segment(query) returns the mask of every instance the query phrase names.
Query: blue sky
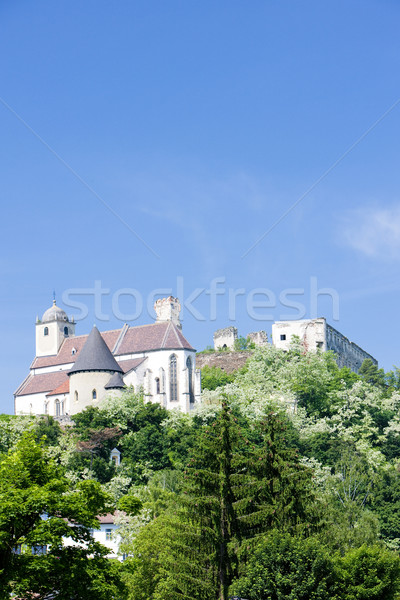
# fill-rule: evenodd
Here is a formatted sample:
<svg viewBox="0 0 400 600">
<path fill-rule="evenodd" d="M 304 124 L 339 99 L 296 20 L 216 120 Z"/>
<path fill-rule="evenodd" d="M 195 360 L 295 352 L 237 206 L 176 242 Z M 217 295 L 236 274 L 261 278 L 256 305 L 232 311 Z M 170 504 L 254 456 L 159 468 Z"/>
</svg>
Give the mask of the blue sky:
<svg viewBox="0 0 400 600">
<path fill-rule="evenodd" d="M 0 4 L 0 79 L 1 307 L 1 411 L 13 412 L 12 394 L 26 374 L 34 354 L 34 321 L 50 306 L 54 288 L 60 305 L 79 318 L 80 312 L 63 302 L 73 298 L 86 304 L 88 315 L 77 323 L 77 334 L 88 333 L 95 321 L 101 330 L 120 327 L 119 316 L 139 316 L 133 323 L 152 322 L 146 310 L 139 311 L 140 303 L 162 288 L 182 295 L 184 335 L 200 350 L 211 343 L 214 329 L 235 323 L 241 334 L 261 329 L 270 333 L 272 320 L 300 314 L 282 305 L 280 293 L 300 303 L 305 316 L 313 316 L 310 286 L 333 289 L 339 302 L 339 315 L 334 315 L 332 299 L 327 295 L 318 297 L 317 313 L 372 354 L 386 370 L 400 364 L 398 315 L 400 248 L 400 84 L 400 4 L 394 1 L 271 1 L 108 1 L 66 2 L 3 0 Z M 93 295 L 84 293 L 96 283 L 110 291 L 102 297 L 100 320 Z M 237 298 L 234 312 L 229 299 L 229 288 Z M 254 307 L 255 301 L 265 305 L 268 292 L 270 307 Z M 215 285 L 219 295 L 206 294 Z"/>
</svg>

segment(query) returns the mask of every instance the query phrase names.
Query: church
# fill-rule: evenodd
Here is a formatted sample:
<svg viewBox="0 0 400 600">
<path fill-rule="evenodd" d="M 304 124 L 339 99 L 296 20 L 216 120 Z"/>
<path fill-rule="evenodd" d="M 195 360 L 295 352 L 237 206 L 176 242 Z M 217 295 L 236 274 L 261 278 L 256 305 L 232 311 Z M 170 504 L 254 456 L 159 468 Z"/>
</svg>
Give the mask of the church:
<svg viewBox="0 0 400 600">
<path fill-rule="evenodd" d="M 180 301 L 172 296 L 155 301 L 156 321 L 151 324 L 132 327 L 125 323 L 121 329 L 99 332 L 95 325 L 89 335 L 75 336 L 75 323 L 54 301 L 52 305 L 36 323 L 36 355 L 30 367 L 30 372 L 14 394 L 14 408 L 17 415 L 49 415 L 60 417 L 77 413 L 89 406 L 96 406 L 105 398 L 121 394 L 125 388 L 132 387 L 136 392 L 143 390 L 145 401 L 157 403 L 168 409 L 178 408 L 184 412 L 189 412 L 201 393 L 200 371 L 196 369 L 196 352 L 183 335 L 180 320 Z"/>
</svg>

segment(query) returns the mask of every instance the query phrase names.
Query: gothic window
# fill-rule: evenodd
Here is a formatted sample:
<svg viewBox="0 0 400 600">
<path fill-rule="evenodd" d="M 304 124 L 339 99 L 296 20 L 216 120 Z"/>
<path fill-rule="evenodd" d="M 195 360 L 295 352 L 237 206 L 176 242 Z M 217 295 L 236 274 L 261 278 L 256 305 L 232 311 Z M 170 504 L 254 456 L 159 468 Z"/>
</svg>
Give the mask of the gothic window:
<svg viewBox="0 0 400 600">
<path fill-rule="evenodd" d="M 160 383 L 160 379 L 158 377 L 155 379 L 156 389 L 156 394 L 160 394 L 161 392 Z"/>
<path fill-rule="evenodd" d="M 160 368 L 159 371 L 160 389 L 160 393 L 165 393 L 165 372 L 163 368 Z"/>
<path fill-rule="evenodd" d="M 186 364 L 188 372 L 188 384 L 189 398 L 190 402 L 194 402 L 193 381 L 193 377 L 192 360 L 190 356 L 187 359 Z"/>
<path fill-rule="evenodd" d="M 93 389 L 92 392 L 92 400 L 96 400 L 97 398 L 97 393 L 96 389 Z"/>
<path fill-rule="evenodd" d="M 69 332 L 68 327 L 64 327 L 64 335 L 67 336 L 69 335 Z"/>
<path fill-rule="evenodd" d="M 177 358 L 174 354 L 170 356 L 169 365 L 170 390 L 170 401 L 178 401 L 178 392 L 177 369 Z"/>
<path fill-rule="evenodd" d="M 55 416 L 59 417 L 61 414 L 61 410 L 60 403 L 59 399 L 56 399 L 55 402 Z"/>
<path fill-rule="evenodd" d="M 47 326 L 44 328 L 44 336 L 48 336 L 49 334 L 49 330 Z"/>
<path fill-rule="evenodd" d="M 75 398 L 75 402 L 78 402 L 79 396 L 78 398 L 78 393 L 79 392 L 75 391 L 74 398 Z"/>
<path fill-rule="evenodd" d="M 149 369 L 147 369 L 145 373 L 145 387 L 144 385 L 146 395 L 152 395 L 152 371 Z"/>
<path fill-rule="evenodd" d="M 45 401 L 44 404 L 44 414 L 47 415 L 48 413 L 48 403 L 49 405 L 48 401 Z"/>
</svg>

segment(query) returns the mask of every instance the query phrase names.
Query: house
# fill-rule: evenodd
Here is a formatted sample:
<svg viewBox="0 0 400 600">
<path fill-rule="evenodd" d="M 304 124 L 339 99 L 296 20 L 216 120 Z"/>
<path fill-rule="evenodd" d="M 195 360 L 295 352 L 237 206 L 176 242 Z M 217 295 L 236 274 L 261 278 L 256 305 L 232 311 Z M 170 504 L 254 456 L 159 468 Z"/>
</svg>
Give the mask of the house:
<svg viewBox="0 0 400 600">
<path fill-rule="evenodd" d="M 179 317 L 180 311 L 179 299 L 170 297 L 155 301 L 156 321 L 152 324 L 137 326 L 124 325 L 119 329 L 101 332 L 94 326 L 89 335 L 75 336 L 76 324 L 55 302 L 36 323 L 36 353 L 28 375 L 14 394 L 15 414 L 48 414 L 58 417 L 75 414 L 88 406 L 96 406 L 107 397 L 119 395 L 128 387 L 132 386 L 135 391 L 143 390 L 145 399 L 169 409 L 178 408 L 184 412 L 190 411 L 201 392 L 200 371 L 196 370 L 196 351 L 184 337 Z"/>
</svg>

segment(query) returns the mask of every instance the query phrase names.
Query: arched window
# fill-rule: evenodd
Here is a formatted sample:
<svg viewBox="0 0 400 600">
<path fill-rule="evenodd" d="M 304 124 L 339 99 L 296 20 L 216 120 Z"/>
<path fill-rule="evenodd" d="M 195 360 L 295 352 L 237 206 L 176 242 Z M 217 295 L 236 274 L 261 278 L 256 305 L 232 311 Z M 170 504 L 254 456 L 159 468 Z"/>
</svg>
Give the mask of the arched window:
<svg viewBox="0 0 400 600">
<path fill-rule="evenodd" d="M 193 380 L 193 377 L 192 360 L 190 356 L 187 359 L 186 364 L 188 372 L 188 384 L 189 398 L 190 402 L 194 402 Z"/>
<path fill-rule="evenodd" d="M 62 400 L 60 406 L 60 414 L 63 415 L 64 415 L 64 400 Z"/>
<path fill-rule="evenodd" d="M 78 398 L 78 393 L 76 390 L 74 396 L 75 402 L 78 402 L 79 396 Z"/>
<path fill-rule="evenodd" d="M 48 336 L 49 334 L 49 330 L 47 326 L 44 328 L 44 336 Z"/>
<path fill-rule="evenodd" d="M 48 407 L 49 403 L 50 402 L 46 401 L 44 403 L 44 414 L 47 415 L 48 413 Z"/>
<path fill-rule="evenodd" d="M 64 327 L 64 334 L 67 338 L 69 336 L 69 332 L 68 327 Z"/>
<path fill-rule="evenodd" d="M 163 368 L 161 367 L 159 370 L 160 389 L 160 393 L 162 393 L 164 394 L 166 389 L 165 382 L 165 372 Z"/>
<path fill-rule="evenodd" d="M 170 401 L 178 401 L 178 392 L 177 369 L 177 357 L 173 354 L 170 358 L 169 363 L 169 367 L 170 389 Z"/>
<path fill-rule="evenodd" d="M 56 399 L 55 402 L 55 416 L 59 417 L 61 414 L 60 406 L 60 402 L 59 399 Z"/>
<path fill-rule="evenodd" d="M 161 392 L 160 384 L 160 380 L 157 376 L 157 378 L 155 378 L 156 390 L 156 394 L 160 394 Z"/>
<path fill-rule="evenodd" d="M 96 400 L 97 398 L 97 393 L 96 389 L 93 389 L 92 392 L 92 400 Z"/>
</svg>

